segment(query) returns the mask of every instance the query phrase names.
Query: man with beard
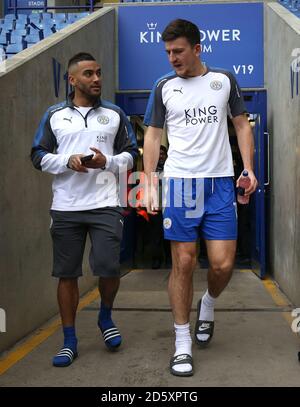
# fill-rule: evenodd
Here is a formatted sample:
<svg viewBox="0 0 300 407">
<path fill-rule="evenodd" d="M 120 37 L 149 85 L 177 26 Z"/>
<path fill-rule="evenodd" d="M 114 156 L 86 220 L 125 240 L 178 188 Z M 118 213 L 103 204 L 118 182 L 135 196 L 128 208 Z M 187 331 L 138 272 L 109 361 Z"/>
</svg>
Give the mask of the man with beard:
<svg viewBox="0 0 300 407">
<path fill-rule="evenodd" d="M 77 340 L 75 330 L 75 318 L 79 300 L 78 279 L 82 274 L 82 261 L 87 234 L 91 239 L 90 265 L 94 275 L 99 276 L 99 289 L 101 300 L 98 322 L 99 327 L 106 345 L 111 350 L 115 350 L 121 345 L 121 336 L 111 317 L 113 303 L 120 283 L 119 256 L 123 225 L 123 217 L 117 192 L 117 175 L 121 169 L 125 171 L 132 168 L 137 152 L 136 140 L 130 124 L 124 112 L 118 107 L 101 99 L 101 68 L 92 55 L 85 53 L 79 53 L 72 57 L 68 64 L 69 82 L 74 88 L 67 101 L 49 108 L 43 117 L 35 136 L 31 152 L 31 158 L 35 168 L 55 175 L 53 183 L 53 200 L 51 208 L 51 225 L 50 230 L 53 242 L 53 276 L 59 278 L 57 295 L 64 335 L 64 345 L 53 359 L 53 366 L 62 367 L 70 365 L 77 356 Z"/>
</svg>

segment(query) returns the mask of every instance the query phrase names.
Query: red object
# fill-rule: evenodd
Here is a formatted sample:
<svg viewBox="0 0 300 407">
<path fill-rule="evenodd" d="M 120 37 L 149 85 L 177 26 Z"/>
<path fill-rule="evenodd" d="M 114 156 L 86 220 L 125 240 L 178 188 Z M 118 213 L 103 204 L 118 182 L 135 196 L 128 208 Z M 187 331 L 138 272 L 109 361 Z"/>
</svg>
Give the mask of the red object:
<svg viewBox="0 0 300 407">
<path fill-rule="evenodd" d="M 149 220 L 149 216 L 146 210 L 141 208 L 137 208 L 137 214 L 138 216 L 142 216 L 148 223 L 150 219 Z"/>
<path fill-rule="evenodd" d="M 239 184 L 237 196 L 237 201 L 241 204 L 248 204 L 249 202 L 250 197 L 249 195 L 245 196 L 244 194 L 246 189 L 249 187 L 251 182 L 249 177 L 248 175 L 248 171 L 246 170 L 244 170 L 241 177 L 239 181 Z"/>
</svg>

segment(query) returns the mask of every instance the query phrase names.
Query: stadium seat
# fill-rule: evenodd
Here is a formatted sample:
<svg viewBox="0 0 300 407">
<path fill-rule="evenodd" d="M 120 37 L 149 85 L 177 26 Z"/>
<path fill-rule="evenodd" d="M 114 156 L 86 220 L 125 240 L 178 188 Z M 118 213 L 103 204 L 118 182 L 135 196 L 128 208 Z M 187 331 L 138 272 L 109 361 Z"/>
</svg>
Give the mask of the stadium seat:
<svg viewBox="0 0 300 407">
<path fill-rule="evenodd" d="M 54 33 L 52 30 L 43 30 L 43 38 L 46 38 L 50 36 Z"/>
<path fill-rule="evenodd" d="M 14 26 L 14 22 L 12 21 L 6 21 L 1 25 L 2 29 L 11 30 L 9 31 L 13 30 Z"/>
<path fill-rule="evenodd" d="M 57 31 L 62 29 L 68 26 L 70 24 L 68 23 L 57 23 L 55 26 L 55 27 Z"/>
<path fill-rule="evenodd" d="M 52 21 L 56 21 L 65 22 L 66 21 L 67 17 L 65 13 L 54 13 L 52 19 L 54 20 Z"/>
<path fill-rule="evenodd" d="M 6 14 L 4 19 L 6 23 L 7 22 L 12 22 L 16 20 L 16 16 L 13 14 Z"/>
<path fill-rule="evenodd" d="M 39 33 L 35 34 L 30 34 L 25 37 L 25 41 L 28 43 L 32 43 L 34 44 L 40 41 L 41 38 Z"/>
<path fill-rule="evenodd" d="M 77 18 L 83 18 L 88 16 L 89 15 L 91 14 L 88 12 L 79 12 L 81 13 L 77 13 Z"/>
<path fill-rule="evenodd" d="M 6 34 L 2 35 L 1 33 L 0 38 L 0 45 L 2 45 L 6 46 L 7 44 L 7 38 Z"/>
<path fill-rule="evenodd" d="M 18 44 L 22 43 L 24 38 L 22 38 L 24 37 L 16 34 L 12 34 L 10 40 L 10 44 Z"/>
<path fill-rule="evenodd" d="M 64 13 L 34 12 L 28 15 L 26 14 L 20 14 L 16 15 L 12 13 L 5 15 L 4 19 L 0 19 L 0 45 L 2 50 L 6 46 L 8 47 L 7 56 L 9 58 L 13 55 L 26 47 L 32 46 L 41 40 L 48 37 L 53 34 L 53 33 L 66 27 L 70 24 L 89 15 L 89 12 L 68 13 Z M 133 2 L 135 0 L 128 0 L 129 2 Z M 155 1 L 153 0 L 144 0 L 147 1 Z"/>
<path fill-rule="evenodd" d="M 23 50 L 24 49 L 24 45 L 19 43 L 17 44 L 9 44 L 6 49 L 6 54 L 7 56 L 11 54 L 15 54 Z"/>
<path fill-rule="evenodd" d="M 41 30 L 36 26 L 30 26 L 32 25 L 28 26 L 28 33 L 26 34 L 36 34 L 40 35 L 39 33 L 43 30 Z"/>
<path fill-rule="evenodd" d="M 91 13 L 85 12 L 83 13 L 69 13 L 68 16 L 68 22 L 71 23 L 75 22 L 84 17 L 88 16 Z"/>
<path fill-rule="evenodd" d="M 26 27 L 27 25 L 28 24 L 23 21 L 19 22 L 17 19 L 15 26 L 15 29 L 19 30 L 27 28 Z"/>
<path fill-rule="evenodd" d="M 40 13 L 33 13 L 31 14 L 30 14 L 28 18 L 30 23 L 31 22 L 32 22 L 36 24 L 39 24 L 40 20 L 41 22 Z"/>
<path fill-rule="evenodd" d="M 52 13 L 46 13 L 45 12 L 41 13 L 42 15 L 42 20 L 44 21 L 53 19 L 52 18 Z"/>
<path fill-rule="evenodd" d="M 11 31 L 5 28 L 1 28 L 0 31 L 1 35 L 9 35 L 10 36 Z"/>
<path fill-rule="evenodd" d="M 26 36 L 27 34 L 27 29 L 16 29 L 11 32 L 11 36 L 16 36 L 14 35 L 21 36 Z"/>
<path fill-rule="evenodd" d="M 25 14 L 18 14 L 17 17 L 16 21 L 18 22 L 22 22 L 27 23 L 28 21 L 28 16 Z"/>
</svg>

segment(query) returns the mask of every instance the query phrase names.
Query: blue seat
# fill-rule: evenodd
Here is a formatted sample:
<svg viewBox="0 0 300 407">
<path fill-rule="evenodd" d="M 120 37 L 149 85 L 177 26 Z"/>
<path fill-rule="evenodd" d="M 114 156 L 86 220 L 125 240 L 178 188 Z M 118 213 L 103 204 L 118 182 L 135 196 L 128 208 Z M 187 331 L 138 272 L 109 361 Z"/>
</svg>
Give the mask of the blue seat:
<svg viewBox="0 0 300 407">
<path fill-rule="evenodd" d="M 55 25 L 56 31 L 60 30 L 68 26 L 70 24 L 68 23 L 59 23 Z"/>
<path fill-rule="evenodd" d="M 59 21 L 64 22 L 66 21 L 67 17 L 66 13 L 53 13 L 52 19 L 55 21 Z"/>
<path fill-rule="evenodd" d="M 17 20 L 15 21 L 23 22 L 27 23 L 28 21 L 28 16 L 25 14 L 18 14 L 17 16 Z"/>
<path fill-rule="evenodd" d="M 27 23 L 23 22 L 21 22 L 17 21 L 15 25 L 15 31 L 16 29 L 18 30 L 25 29 L 27 25 Z"/>
<path fill-rule="evenodd" d="M 77 18 L 80 18 L 78 19 L 86 17 L 91 14 L 88 12 L 79 12 L 81 13 L 77 13 Z"/>
<path fill-rule="evenodd" d="M 7 42 L 7 38 L 6 34 L 4 35 L 0 35 L 0 45 L 2 45 L 6 46 L 8 41 Z"/>
<path fill-rule="evenodd" d="M 47 29 L 43 30 L 43 38 L 46 38 L 50 36 L 54 33 L 52 30 L 45 30 Z"/>
<path fill-rule="evenodd" d="M 6 21 L 2 24 L 1 28 L 2 26 L 2 29 L 11 30 L 9 31 L 13 30 L 14 26 L 14 22 L 13 21 L 9 22 L 11 21 Z"/>
<path fill-rule="evenodd" d="M 6 14 L 4 18 L 5 22 L 11 22 L 16 20 L 16 18 L 15 14 Z"/>
<path fill-rule="evenodd" d="M 81 13 L 69 13 L 68 16 L 68 22 L 71 23 L 72 23 L 79 20 L 80 19 L 89 15 L 91 14 L 87 12 Z"/>
<path fill-rule="evenodd" d="M 27 30 L 25 29 L 16 29 L 11 32 L 11 36 L 17 35 L 20 36 L 26 36 L 27 34 Z"/>
<path fill-rule="evenodd" d="M 18 44 L 23 42 L 23 36 L 17 35 L 12 34 L 10 40 L 10 44 Z"/>
<path fill-rule="evenodd" d="M 34 44 L 40 41 L 41 39 L 40 34 L 38 33 L 36 34 L 30 34 L 25 37 L 25 41 L 28 43 L 32 43 Z"/>
<path fill-rule="evenodd" d="M 59 24 L 65 24 L 67 22 L 68 24 L 68 21 L 64 19 L 60 18 L 53 18 L 52 21 L 54 26 L 55 26 Z"/>
<path fill-rule="evenodd" d="M 28 17 L 29 21 L 29 22 L 33 22 L 38 24 L 41 20 L 41 16 L 39 15 L 42 13 L 32 13 L 31 15 L 30 13 Z"/>
<path fill-rule="evenodd" d="M 43 20 L 43 21 L 40 25 L 40 26 L 43 25 L 44 29 L 50 29 L 55 25 L 55 21 L 54 23 L 53 19 L 48 19 L 50 20 Z"/>
<path fill-rule="evenodd" d="M 37 27 L 39 26 L 31 26 L 31 24 L 28 28 L 28 34 L 36 34 L 40 35 L 40 33 L 42 30 Z"/>
<path fill-rule="evenodd" d="M 42 17 L 43 21 L 52 19 L 52 13 L 47 13 L 43 12 L 42 15 Z"/>
<path fill-rule="evenodd" d="M 7 33 L 9 36 L 11 31 L 5 28 L 0 28 L 0 31 L 1 35 L 6 35 Z"/>
<path fill-rule="evenodd" d="M 6 49 L 6 53 L 7 55 L 11 54 L 15 54 L 23 50 L 24 48 L 23 44 L 17 43 L 19 44 L 12 44 L 8 45 Z"/>
<path fill-rule="evenodd" d="M 35 32 L 39 32 L 44 30 L 45 29 L 51 29 L 53 25 L 52 22 L 49 24 L 42 22 L 38 24 L 31 22 L 29 26 L 30 35 L 31 34 Z"/>
</svg>

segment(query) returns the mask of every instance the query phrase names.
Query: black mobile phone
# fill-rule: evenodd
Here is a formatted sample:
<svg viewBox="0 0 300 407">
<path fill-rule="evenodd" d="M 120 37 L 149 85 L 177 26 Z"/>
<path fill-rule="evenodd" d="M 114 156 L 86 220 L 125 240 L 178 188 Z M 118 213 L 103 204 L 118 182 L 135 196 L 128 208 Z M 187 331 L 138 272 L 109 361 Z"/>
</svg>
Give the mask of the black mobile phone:
<svg viewBox="0 0 300 407">
<path fill-rule="evenodd" d="M 91 160 L 94 156 L 94 154 L 92 154 L 90 155 L 84 156 L 80 158 L 82 164 L 84 164 L 86 162 Z"/>
</svg>

